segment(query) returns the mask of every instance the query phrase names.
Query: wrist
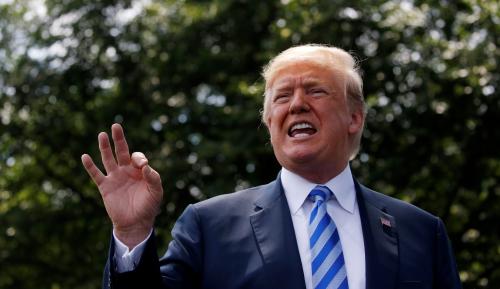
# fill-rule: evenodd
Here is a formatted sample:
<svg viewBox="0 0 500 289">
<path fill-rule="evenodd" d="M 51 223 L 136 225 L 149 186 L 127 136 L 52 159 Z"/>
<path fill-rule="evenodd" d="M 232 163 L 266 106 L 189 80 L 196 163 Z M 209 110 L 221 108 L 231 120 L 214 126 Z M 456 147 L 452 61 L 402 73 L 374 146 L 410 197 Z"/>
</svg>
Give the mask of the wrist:
<svg viewBox="0 0 500 289">
<path fill-rule="evenodd" d="M 135 227 L 123 228 L 114 226 L 114 234 L 117 239 L 125 245 L 131 250 L 146 239 L 150 234 L 152 230 L 152 226 L 145 226 Z"/>
</svg>

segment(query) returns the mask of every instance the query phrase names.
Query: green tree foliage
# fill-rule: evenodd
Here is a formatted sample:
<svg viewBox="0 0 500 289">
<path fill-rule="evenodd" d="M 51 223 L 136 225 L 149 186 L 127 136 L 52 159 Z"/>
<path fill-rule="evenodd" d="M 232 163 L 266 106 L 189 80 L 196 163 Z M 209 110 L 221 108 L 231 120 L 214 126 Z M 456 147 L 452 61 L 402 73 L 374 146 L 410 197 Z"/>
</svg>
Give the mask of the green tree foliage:
<svg viewBox="0 0 500 289">
<path fill-rule="evenodd" d="M 366 98 L 369 108 L 361 153 L 351 164 L 361 182 L 376 189 L 418 205 L 442 217 L 448 228 L 465 288 L 498 288 L 500 284 L 500 185 L 500 140 L 499 60 L 500 8 L 497 1 L 463 0 L 314 1 L 304 0 L 258 1 L 239 0 L 185 1 L 159 0 L 137 1 L 27 0 L 21 1 L 3 0 L 0 6 L 0 288 L 98 288 L 106 255 L 111 228 L 97 191 L 80 164 L 80 155 L 85 152 L 97 157 L 97 133 L 108 129 L 113 122 L 123 123 L 132 150 L 143 151 L 162 175 L 166 193 L 163 213 L 157 220 L 162 250 L 166 247 L 171 226 L 186 204 L 274 179 L 279 169 L 273 156 L 266 129 L 260 122 L 263 83 L 259 73 L 262 65 L 278 52 L 294 44 L 313 42 L 333 44 L 357 53 L 364 73 Z"/>
</svg>

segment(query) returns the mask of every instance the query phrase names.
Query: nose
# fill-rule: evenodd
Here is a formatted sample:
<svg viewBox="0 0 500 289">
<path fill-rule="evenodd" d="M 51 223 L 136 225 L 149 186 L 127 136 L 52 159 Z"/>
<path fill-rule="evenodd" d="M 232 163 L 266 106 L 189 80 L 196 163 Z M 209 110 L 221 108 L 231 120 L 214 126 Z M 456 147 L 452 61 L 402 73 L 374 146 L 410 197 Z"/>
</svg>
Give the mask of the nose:
<svg viewBox="0 0 500 289">
<path fill-rule="evenodd" d="M 297 89 L 293 95 L 291 103 L 290 102 L 289 112 L 293 114 L 308 112 L 310 109 L 310 107 L 307 100 L 305 92 L 301 89 Z"/>
</svg>

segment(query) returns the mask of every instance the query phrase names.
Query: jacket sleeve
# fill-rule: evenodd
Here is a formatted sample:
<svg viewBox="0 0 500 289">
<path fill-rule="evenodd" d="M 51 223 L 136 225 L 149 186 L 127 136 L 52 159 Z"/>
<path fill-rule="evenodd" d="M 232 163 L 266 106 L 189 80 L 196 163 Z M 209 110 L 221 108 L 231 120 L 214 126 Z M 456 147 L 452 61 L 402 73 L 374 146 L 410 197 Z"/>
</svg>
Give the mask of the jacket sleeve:
<svg viewBox="0 0 500 289">
<path fill-rule="evenodd" d="M 109 289 L 113 288 L 120 289 L 145 288 L 157 289 L 164 288 L 169 288 L 167 287 L 162 287 L 159 263 L 158 257 L 156 252 L 157 250 L 156 242 L 154 232 L 147 241 L 141 258 L 134 271 L 119 273 L 116 270 L 116 266 L 114 258 L 115 243 L 112 237 L 108 260 L 104 269 L 103 284 L 103 289 Z"/>
<path fill-rule="evenodd" d="M 433 288 L 440 288 L 461 289 L 462 287 L 453 253 L 452 249 L 451 244 L 448 238 L 445 227 L 441 219 L 438 218 L 437 224 L 436 243 L 436 257 L 434 265 L 434 269 L 435 275 Z"/>
<path fill-rule="evenodd" d="M 145 248 L 138 265 L 133 271 L 121 273 L 116 272 L 116 265 L 113 257 L 115 244 L 112 237 L 108 259 L 104 271 L 102 289 L 138 289 L 142 288 L 155 289 L 187 289 L 200 287 L 200 275 L 199 271 L 201 260 L 201 234 L 199 218 L 193 206 L 189 205 L 176 223 L 172 231 L 172 240 L 165 255 L 160 259 L 158 258 L 156 240 L 154 232 L 147 241 Z"/>
</svg>

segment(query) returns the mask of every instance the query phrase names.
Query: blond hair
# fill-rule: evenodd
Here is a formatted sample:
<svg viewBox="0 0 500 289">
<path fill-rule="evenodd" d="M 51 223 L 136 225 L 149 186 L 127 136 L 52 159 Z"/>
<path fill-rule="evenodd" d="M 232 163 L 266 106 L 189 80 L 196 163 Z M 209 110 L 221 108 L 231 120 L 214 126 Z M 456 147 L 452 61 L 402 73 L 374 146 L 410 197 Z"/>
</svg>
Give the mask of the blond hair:
<svg viewBox="0 0 500 289">
<path fill-rule="evenodd" d="M 265 89 L 262 116 L 262 121 L 268 126 L 269 108 L 271 99 L 270 90 L 275 79 L 280 71 L 296 63 L 308 63 L 313 65 L 331 70 L 333 72 L 339 72 L 345 75 L 345 91 L 350 108 L 353 110 L 357 109 L 361 111 L 364 117 L 366 111 L 363 93 L 363 84 L 358 65 L 353 56 L 344 50 L 336 47 L 318 44 L 308 44 L 299 46 L 292 47 L 282 52 L 272 59 L 263 68 L 262 75 L 265 81 Z M 358 153 L 363 128 L 354 137 L 351 152 L 351 159 Z"/>
</svg>

